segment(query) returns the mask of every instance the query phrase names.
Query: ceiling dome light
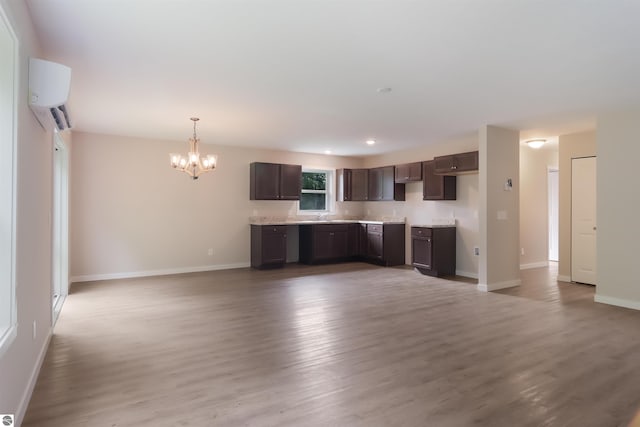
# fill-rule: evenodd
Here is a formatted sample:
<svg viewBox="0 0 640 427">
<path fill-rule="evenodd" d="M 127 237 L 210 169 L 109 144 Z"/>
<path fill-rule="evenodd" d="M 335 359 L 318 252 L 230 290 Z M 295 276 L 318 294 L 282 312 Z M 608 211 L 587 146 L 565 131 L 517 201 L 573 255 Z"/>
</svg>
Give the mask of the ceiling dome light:
<svg viewBox="0 0 640 427">
<path fill-rule="evenodd" d="M 366 144 L 369 145 L 373 145 L 377 142 L 375 140 L 371 139 L 370 139 L 366 141 Z"/>
<path fill-rule="evenodd" d="M 333 154 L 332 153 L 332 151 L 330 150 L 326 150 L 323 152 L 327 155 Z"/>
<path fill-rule="evenodd" d="M 526 144 L 530 147 L 536 149 L 538 149 L 542 147 L 546 142 L 546 140 L 544 139 L 533 139 L 535 140 L 530 140 L 526 141 Z"/>
</svg>

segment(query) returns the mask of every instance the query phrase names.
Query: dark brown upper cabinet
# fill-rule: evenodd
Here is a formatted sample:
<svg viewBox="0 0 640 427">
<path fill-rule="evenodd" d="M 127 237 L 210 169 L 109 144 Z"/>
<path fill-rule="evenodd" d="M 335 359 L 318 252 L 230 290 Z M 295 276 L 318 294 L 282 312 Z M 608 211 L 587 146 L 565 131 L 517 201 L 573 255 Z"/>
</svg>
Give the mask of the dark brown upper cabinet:
<svg viewBox="0 0 640 427">
<path fill-rule="evenodd" d="M 435 175 L 435 160 L 423 161 L 423 200 L 456 200 L 456 193 L 457 177 L 455 176 Z"/>
<path fill-rule="evenodd" d="M 394 166 L 387 166 L 383 167 L 369 169 L 368 184 L 368 201 L 405 201 L 405 185 L 400 183 L 395 183 L 395 175 Z"/>
<path fill-rule="evenodd" d="M 250 200 L 299 200 L 301 191 L 302 171 L 301 165 L 293 165 L 255 162 L 250 164 Z"/>
<path fill-rule="evenodd" d="M 436 157 L 434 159 L 435 164 L 434 169 L 435 169 L 434 173 L 440 175 L 454 175 L 466 173 L 470 173 L 478 171 L 479 165 L 479 151 L 474 151 L 472 152 L 460 153 L 456 154 Z"/>
<path fill-rule="evenodd" d="M 364 201 L 368 200 L 368 169 L 338 169 L 336 172 L 336 201 Z"/>
<path fill-rule="evenodd" d="M 398 183 L 414 182 L 422 180 L 422 162 L 413 162 L 415 163 L 410 163 L 398 165 L 395 166 L 395 182 Z"/>
</svg>

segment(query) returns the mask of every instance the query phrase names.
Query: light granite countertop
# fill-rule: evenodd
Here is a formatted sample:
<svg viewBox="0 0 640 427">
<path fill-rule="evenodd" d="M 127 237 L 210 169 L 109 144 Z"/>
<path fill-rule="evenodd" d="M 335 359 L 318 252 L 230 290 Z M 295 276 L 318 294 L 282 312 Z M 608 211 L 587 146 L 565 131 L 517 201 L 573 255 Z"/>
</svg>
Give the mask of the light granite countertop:
<svg viewBox="0 0 640 427">
<path fill-rule="evenodd" d="M 456 228 L 455 224 L 411 224 L 411 227 L 434 228 Z"/>
<path fill-rule="evenodd" d="M 260 217 L 252 217 L 248 219 L 250 225 L 303 225 L 326 224 L 347 224 L 352 223 L 375 224 L 405 224 L 405 218 L 374 218 L 356 219 L 358 218 L 348 219 L 339 218 L 331 219 L 312 219 L 290 218 Z"/>
</svg>

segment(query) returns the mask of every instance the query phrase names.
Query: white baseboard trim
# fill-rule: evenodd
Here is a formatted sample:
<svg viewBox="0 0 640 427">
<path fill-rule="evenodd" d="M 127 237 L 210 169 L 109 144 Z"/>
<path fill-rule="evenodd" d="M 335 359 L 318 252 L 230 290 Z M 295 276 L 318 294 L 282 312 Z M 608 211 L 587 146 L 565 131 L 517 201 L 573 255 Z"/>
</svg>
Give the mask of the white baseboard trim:
<svg viewBox="0 0 640 427">
<path fill-rule="evenodd" d="M 528 263 L 524 264 L 520 264 L 520 269 L 522 270 L 536 268 L 544 267 L 548 267 L 549 265 L 548 261 L 540 261 L 538 262 Z"/>
<path fill-rule="evenodd" d="M 596 294 L 594 298 L 595 302 L 627 308 L 631 309 L 640 310 L 640 301 L 630 300 L 613 297 L 601 295 Z"/>
<path fill-rule="evenodd" d="M 514 280 L 506 281 L 488 284 L 478 284 L 477 289 L 484 292 L 488 292 L 501 289 L 513 287 L 518 286 L 522 283 L 520 279 L 516 279 Z"/>
<path fill-rule="evenodd" d="M 461 276 L 469 278 L 478 279 L 478 274 L 476 273 L 458 270 L 456 270 L 456 274 L 457 276 Z"/>
<path fill-rule="evenodd" d="M 558 281 L 569 282 L 571 282 L 571 278 L 570 276 L 558 275 L 557 278 Z"/>
<path fill-rule="evenodd" d="M 50 328 L 47 336 L 41 349 L 32 372 L 26 388 L 24 391 L 15 414 L 16 425 L 20 426 L 23 420 L 39 375 L 40 370 L 47 352 L 52 335 L 52 329 Z"/>
<path fill-rule="evenodd" d="M 73 276 L 69 279 L 71 283 L 106 280 L 135 278 L 142 277 L 157 276 L 210 271 L 222 270 L 240 268 L 245 268 L 250 266 L 250 262 L 243 262 L 241 263 L 212 265 L 208 266 L 175 268 L 158 270 L 152 270 L 132 272 L 97 274 Z"/>
</svg>

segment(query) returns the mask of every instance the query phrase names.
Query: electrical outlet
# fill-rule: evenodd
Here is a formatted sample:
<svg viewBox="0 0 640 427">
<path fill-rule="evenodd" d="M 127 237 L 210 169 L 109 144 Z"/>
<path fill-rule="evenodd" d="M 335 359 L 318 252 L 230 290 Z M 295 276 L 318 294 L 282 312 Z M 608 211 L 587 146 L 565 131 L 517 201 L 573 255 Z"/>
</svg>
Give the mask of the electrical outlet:
<svg viewBox="0 0 640 427">
<path fill-rule="evenodd" d="M 475 256 L 479 256 L 479 247 L 474 247 L 474 254 Z"/>
<path fill-rule="evenodd" d="M 35 319 L 33 322 L 32 337 L 34 341 L 36 339 L 37 331 L 37 323 Z"/>
<path fill-rule="evenodd" d="M 524 257 L 525 253 L 525 249 L 523 248 L 521 248 L 521 255 L 523 255 Z"/>
<path fill-rule="evenodd" d="M 213 255 L 213 248 L 209 248 L 208 251 L 208 255 L 211 256 Z"/>
</svg>

